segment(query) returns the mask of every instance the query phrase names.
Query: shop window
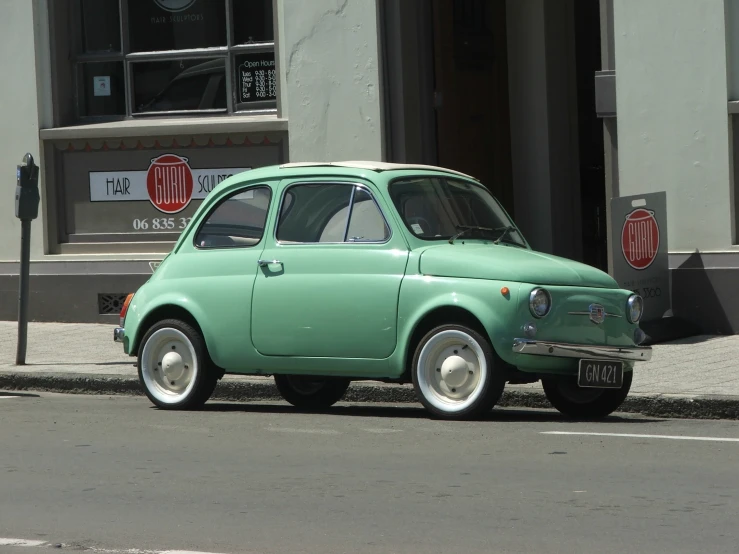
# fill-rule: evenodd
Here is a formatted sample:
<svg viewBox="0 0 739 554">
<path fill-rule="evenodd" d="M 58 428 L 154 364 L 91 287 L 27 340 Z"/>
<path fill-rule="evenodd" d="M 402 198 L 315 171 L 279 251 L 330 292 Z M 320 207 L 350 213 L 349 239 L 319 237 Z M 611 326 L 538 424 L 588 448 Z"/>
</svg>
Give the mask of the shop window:
<svg viewBox="0 0 739 554">
<path fill-rule="evenodd" d="M 67 6 L 72 25 L 69 39 L 72 45 L 76 92 L 68 97 L 77 103 L 76 112 L 78 119 L 115 119 L 167 114 L 175 115 L 252 112 L 273 112 L 276 107 L 276 87 L 272 0 L 62 0 Z"/>
</svg>

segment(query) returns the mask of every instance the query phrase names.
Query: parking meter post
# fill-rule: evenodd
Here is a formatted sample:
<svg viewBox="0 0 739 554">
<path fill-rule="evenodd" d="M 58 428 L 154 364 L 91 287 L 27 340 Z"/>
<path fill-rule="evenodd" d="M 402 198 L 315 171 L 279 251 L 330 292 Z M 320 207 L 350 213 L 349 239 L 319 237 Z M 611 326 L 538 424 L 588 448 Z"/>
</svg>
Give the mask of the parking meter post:
<svg viewBox="0 0 739 554">
<path fill-rule="evenodd" d="M 31 220 L 21 220 L 21 247 L 19 285 L 18 331 L 18 335 L 16 359 L 16 365 L 25 365 L 27 346 L 28 301 L 29 297 L 30 263 L 30 244 Z"/>
<path fill-rule="evenodd" d="M 17 181 L 15 199 L 15 215 L 21 222 L 21 246 L 19 280 L 18 335 L 16 359 L 16 365 L 25 365 L 27 346 L 27 333 L 30 269 L 30 251 L 31 223 L 37 216 L 40 197 L 38 189 L 38 168 L 34 162 L 33 157 L 30 153 L 25 155 L 22 165 L 17 166 Z"/>
</svg>

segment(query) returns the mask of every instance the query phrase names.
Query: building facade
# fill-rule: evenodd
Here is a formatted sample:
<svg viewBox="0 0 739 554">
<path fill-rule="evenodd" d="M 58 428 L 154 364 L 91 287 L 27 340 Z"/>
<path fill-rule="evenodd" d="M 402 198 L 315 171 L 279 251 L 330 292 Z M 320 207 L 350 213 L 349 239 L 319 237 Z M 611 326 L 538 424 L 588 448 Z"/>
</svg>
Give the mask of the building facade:
<svg viewBox="0 0 739 554">
<path fill-rule="evenodd" d="M 0 205 L 0 319 L 16 319 L 20 223 L 13 215 L 14 171 L 26 151 L 33 154 L 40 168 L 41 208 L 33 225 L 30 318 L 37 321 L 114 322 L 122 298 L 148 278 L 151 263 L 162 259 L 203 198 L 219 182 L 235 172 L 288 161 L 377 160 L 441 165 L 476 175 L 509 210 L 534 248 L 572 258 L 612 272 L 620 243 L 611 231 L 610 198 L 665 192 L 672 313 L 698 323 L 705 332 L 734 333 L 739 327 L 739 296 L 733 291 L 739 268 L 734 177 L 734 119 L 739 112 L 739 7 L 734 0 L 285 0 L 0 0 L 0 56 L 7 73 L 0 86 L 0 171 L 6 171 L 6 201 Z"/>
</svg>

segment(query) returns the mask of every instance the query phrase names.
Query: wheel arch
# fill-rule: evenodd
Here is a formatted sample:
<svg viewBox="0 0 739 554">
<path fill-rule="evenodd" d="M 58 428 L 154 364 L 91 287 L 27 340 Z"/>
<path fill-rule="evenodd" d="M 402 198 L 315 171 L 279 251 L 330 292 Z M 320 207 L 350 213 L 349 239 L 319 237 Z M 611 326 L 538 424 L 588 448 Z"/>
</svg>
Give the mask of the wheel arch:
<svg viewBox="0 0 739 554">
<path fill-rule="evenodd" d="M 130 348 L 131 355 L 136 355 L 141 341 L 146 332 L 158 321 L 169 319 L 175 319 L 183 321 L 194 328 L 203 338 L 210 363 L 215 367 L 217 367 L 213 362 L 212 349 L 214 346 L 214 341 L 201 323 L 203 320 L 203 314 L 193 305 L 187 308 L 183 306 L 181 302 L 170 299 L 153 306 L 141 316 L 136 326 L 136 330 Z M 219 367 L 220 372 L 224 371 Z"/>
<path fill-rule="evenodd" d="M 491 309 L 474 309 L 471 304 L 462 302 L 450 303 L 446 302 L 430 306 L 418 311 L 405 336 L 408 337 L 403 346 L 402 361 L 403 365 L 402 380 L 410 380 L 410 373 L 413 357 L 417 346 L 422 339 L 430 330 L 443 324 L 459 324 L 464 325 L 478 332 L 489 340 L 493 350 L 497 350 L 494 338 L 498 328 L 498 321 Z"/>
</svg>

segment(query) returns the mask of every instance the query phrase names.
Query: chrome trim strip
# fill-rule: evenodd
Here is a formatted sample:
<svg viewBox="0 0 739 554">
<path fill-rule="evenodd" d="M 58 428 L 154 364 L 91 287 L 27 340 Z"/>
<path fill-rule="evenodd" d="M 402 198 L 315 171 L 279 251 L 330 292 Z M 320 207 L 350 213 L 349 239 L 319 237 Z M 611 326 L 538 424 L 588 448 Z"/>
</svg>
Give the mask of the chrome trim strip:
<svg viewBox="0 0 739 554">
<path fill-rule="evenodd" d="M 568 312 L 568 315 L 577 315 L 590 316 L 590 312 L 584 311 L 580 312 Z M 622 318 L 622 316 L 621 315 L 613 314 L 605 312 L 605 317 Z"/>
<path fill-rule="evenodd" d="M 125 329 L 120 327 L 118 327 L 114 329 L 114 342 L 118 343 L 122 343 L 125 336 Z"/>
<path fill-rule="evenodd" d="M 512 350 L 514 353 L 565 358 L 598 358 L 628 361 L 650 361 L 652 356 L 652 348 L 641 346 L 626 347 L 601 345 L 586 345 L 541 341 L 517 338 L 513 342 Z"/>
</svg>

